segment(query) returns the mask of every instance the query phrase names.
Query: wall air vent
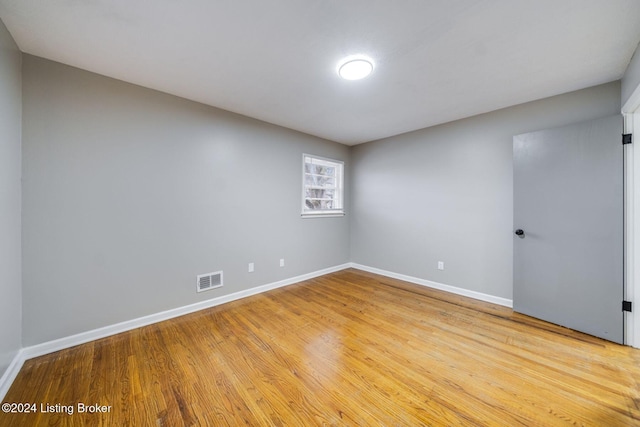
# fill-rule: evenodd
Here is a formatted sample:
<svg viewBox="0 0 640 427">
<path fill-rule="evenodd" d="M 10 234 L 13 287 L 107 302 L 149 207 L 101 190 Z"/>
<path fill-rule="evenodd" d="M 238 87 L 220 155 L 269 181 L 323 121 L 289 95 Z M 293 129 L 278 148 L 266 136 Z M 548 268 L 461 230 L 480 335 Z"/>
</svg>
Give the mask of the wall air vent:
<svg viewBox="0 0 640 427">
<path fill-rule="evenodd" d="M 223 274 L 222 270 L 217 272 L 209 273 L 197 276 L 197 292 L 205 291 L 221 287 L 223 286 Z"/>
</svg>

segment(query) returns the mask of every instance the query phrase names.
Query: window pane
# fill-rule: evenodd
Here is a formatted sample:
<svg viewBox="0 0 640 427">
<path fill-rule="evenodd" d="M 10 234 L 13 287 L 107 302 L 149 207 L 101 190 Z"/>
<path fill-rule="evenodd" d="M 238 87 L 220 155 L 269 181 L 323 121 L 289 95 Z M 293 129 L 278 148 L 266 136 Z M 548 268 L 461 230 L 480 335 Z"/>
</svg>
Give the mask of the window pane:
<svg viewBox="0 0 640 427">
<path fill-rule="evenodd" d="M 332 209 L 333 207 L 333 200 L 327 200 L 329 201 L 324 200 L 326 201 L 321 201 L 321 209 Z"/>
<path fill-rule="evenodd" d="M 324 175 L 331 176 L 335 175 L 336 169 L 334 166 L 330 166 L 322 165 L 317 164 L 305 163 L 305 172 L 318 175 Z"/>
<path fill-rule="evenodd" d="M 333 209 L 334 204 L 333 200 L 325 200 L 307 199 L 306 202 L 306 206 L 308 210 L 326 210 Z"/>
<path fill-rule="evenodd" d="M 305 186 L 315 186 L 328 187 L 326 186 L 335 187 L 335 177 L 322 176 L 320 175 L 305 174 Z"/>
</svg>

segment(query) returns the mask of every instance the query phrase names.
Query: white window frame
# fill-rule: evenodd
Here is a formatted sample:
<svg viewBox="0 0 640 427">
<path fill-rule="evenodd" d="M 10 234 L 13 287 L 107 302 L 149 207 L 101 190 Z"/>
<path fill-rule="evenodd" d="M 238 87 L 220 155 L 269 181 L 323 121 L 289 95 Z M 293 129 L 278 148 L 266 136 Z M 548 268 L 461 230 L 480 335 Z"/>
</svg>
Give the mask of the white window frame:
<svg viewBox="0 0 640 427">
<path fill-rule="evenodd" d="M 334 217 L 344 216 L 344 162 L 337 160 L 309 154 L 303 154 L 302 163 L 302 211 L 301 215 L 303 218 Z M 313 163 L 333 166 L 336 172 L 335 177 L 335 182 L 333 202 L 335 208 L 331 209 L 319 210 L 309 209 L 306 204 L 306 191 L 308 187 L 306 183 L 306 170 L 305 166 L 309 158 Z"/>
</svg>

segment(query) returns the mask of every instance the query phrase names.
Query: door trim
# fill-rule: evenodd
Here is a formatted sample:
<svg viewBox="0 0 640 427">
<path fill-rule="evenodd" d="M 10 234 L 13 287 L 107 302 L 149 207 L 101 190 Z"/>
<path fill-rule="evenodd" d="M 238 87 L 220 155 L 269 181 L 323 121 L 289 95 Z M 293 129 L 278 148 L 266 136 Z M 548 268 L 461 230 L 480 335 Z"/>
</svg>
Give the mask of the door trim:
<svg viewBox="0 0 640 427">
<path fill-rule="evenodd" d="M 636 295 L 640 297 L 640 258 L 634 256 L 636 243 L 640 241 L 640 149 L 634 148 L 637 143 L 626 145 L 624 150 L 625 162 L 625 231 L 624 235 L 625 241 L 625 299 L 634 302 Z M 624 133 L 633 133 L 636 129 L 640 134 L 640 85 L 638 85 L 621 109 L 624 119 Z M 633 347 L 640 348 L 640 315 L 627 311 L 624 315 L 625 337 L 625 344 Z M 636 300 L 635 306 L 637 311 L 640 306 Z M 635 135 L 636 141 L 640 141 L 640 135 Z"/>
<path fill-rule="evenodd" d="M 634 256 L 636 243 L 640 241 L 640 150 L 635 148 L 640 135 L 634 135 L 635 143 L 625 145 L 623 151 L 624 155 L 625 177 L 624 175 L 625 191 L 624 197 L 625 229 L 624 235 L 625 243 L 625 270 L 624 275 L 625 279 L 624 298 L 628 301 L 635 301 L 636 295 L 640 295 L 640 261 Z M 633 312 L 624 312 L 624 344 L 640 349 L 640 317 Z M 627 101 L 622 111 L 624 119 L 624 133 L 634 133 L 634 129 L 640 130 L 640 96 L 632 96 L 629 101 L 635 100 L 636 105 Z M 640 86 L 634 93 L 640 94 Z M 639 305 L 635 304 L 637 310 Z"/>
</svg>

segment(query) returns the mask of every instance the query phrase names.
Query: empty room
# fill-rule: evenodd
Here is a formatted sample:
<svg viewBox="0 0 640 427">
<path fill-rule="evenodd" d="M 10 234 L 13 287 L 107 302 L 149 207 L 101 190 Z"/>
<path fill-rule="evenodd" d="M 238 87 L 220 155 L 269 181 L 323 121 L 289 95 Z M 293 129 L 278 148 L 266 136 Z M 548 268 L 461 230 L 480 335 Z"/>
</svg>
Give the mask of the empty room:
<svg viewBox="0 0 640 427">
<path fill-rule="evenodd" d="M 0 427 L 9 426 L 640 426 L 640 247 L 640 154 L 633 129 L 640 129 L 640 4 L 637 0 L 275 1 L 0 0 Z"/>
</svg>

